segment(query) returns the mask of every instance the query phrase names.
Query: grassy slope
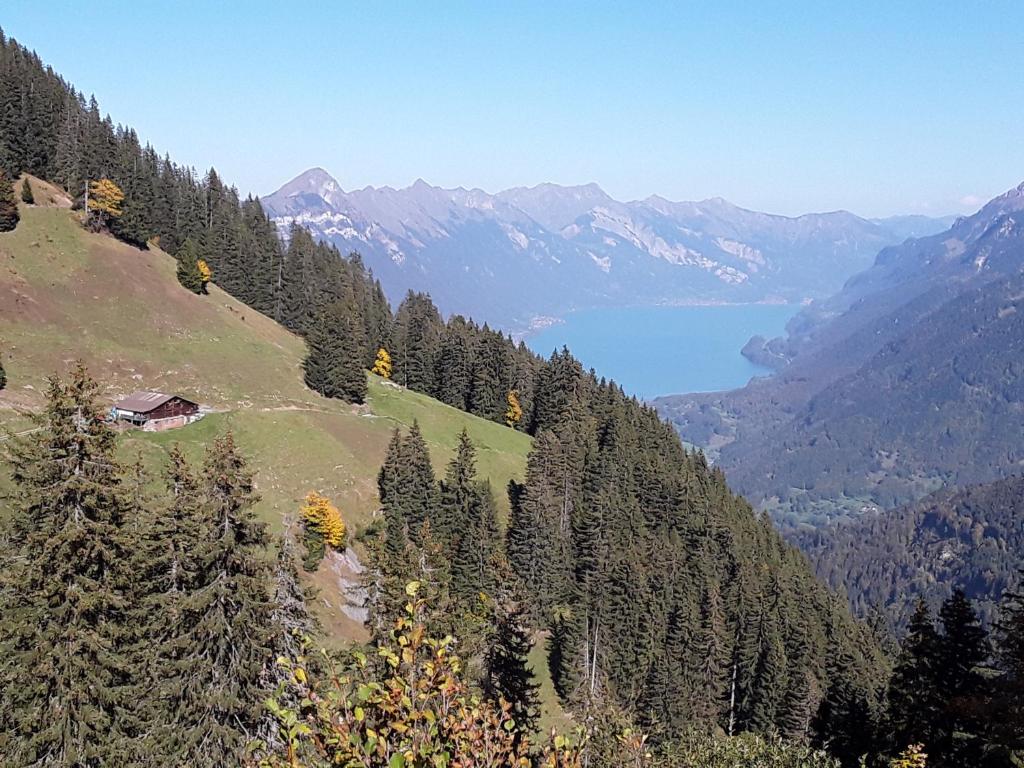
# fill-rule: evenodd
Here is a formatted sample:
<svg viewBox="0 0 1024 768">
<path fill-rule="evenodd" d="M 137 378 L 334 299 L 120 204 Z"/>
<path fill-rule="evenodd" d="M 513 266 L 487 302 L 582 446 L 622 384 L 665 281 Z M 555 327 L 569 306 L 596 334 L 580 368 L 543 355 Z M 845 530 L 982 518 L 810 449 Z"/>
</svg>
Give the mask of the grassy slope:
<svg viewBox="0 0 1024 768">
<path fill-rule="evenodd" d="M 182 393 L 219 411 L 188 427 L 163 434 L 129 433 L 122 442 L 126 455 L 142 454 L 148 465 L 160 465 L 168 447 L 178 441 L 196 457 L 213 438 L 230 428 L 255 469 L 262 499 L 257 512 L 278 531 L 285 517 L 294 514 L 307 490 L 316 489 L 337 500 L 348 522 L 357 529 L 367 525 L 377 505 L 375 478 L 393 427 L 419 421 L 439 471 L 453 454 L 459 431 L 467 429 L 478 448 L 480 474 L 490 479 L 504 510 L 508 504 L 504 489 L 510 479 L 523 477 L 529 437 L 469 415 L 424 396 L 384 384 L 372 376 L 367 406 L 355 407 L 320 397 L 303 386 L 300 369 L 305 344 L 291 333 L 215 288 L 203 298 L 181 289 L 174 276 L 174 260 L 158 249 L 140 251 L 107 237 L 84 232 L 73 212 L 55 205 L 59 192 L 33 179 L 37 199 L 51 204 L 22 208 L 22 220 L 14 232 L 0 235 L 0 350 L 8 376 L 8 388 L 0 393 L 0 426 L 18 430 L 29 425 L 24 414 L 40 407 L 47 375 L 64 370 L 77 358 L 84 359 L 110 399 L 139 388 Z M 357 632 L 340 617 L 326 616 L 328 628 L 345 635 Z M 315 579 L 330 603 L 333 578 L 322 569 Z"/>
</svg>

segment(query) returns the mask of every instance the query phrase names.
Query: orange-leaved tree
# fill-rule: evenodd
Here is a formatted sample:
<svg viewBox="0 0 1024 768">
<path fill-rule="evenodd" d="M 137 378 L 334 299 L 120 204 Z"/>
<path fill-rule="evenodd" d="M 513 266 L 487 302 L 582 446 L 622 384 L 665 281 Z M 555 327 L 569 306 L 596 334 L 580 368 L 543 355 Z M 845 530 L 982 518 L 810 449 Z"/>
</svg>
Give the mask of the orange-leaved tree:
<svg viewBox="0 0 1024 768">
<path fill-rule="evenodd" d="M 506 702 L 496 705 L 473 696 L 463 679 L 461 661 L 453 651 L 453 639 L 436 640 L 428 637 L 424 626 L 425 601 L 418 596 L 419 582 L 406 585 L 408 600 L 403 616 L 397 620 L 389 636 L 373 652 L 354 652 L 349 662 L 340 666 L 322 652 L 328 673 L 323 681 L 307 670 L 305 657 L 277 660 L 290 673 L 285 684 L 267 704 L 279 725 L 281 747 L 262 759 L 263 768 L 325 768 L 329 766 L 386 766 L 390 768 L 529 768 L 532 764 L 527 735 L 519 733 Z M 564 737 L 554 737 L 542 749 L 536 764 L 550 768 L 581 768 L 578 750 Z"/>
</svg>

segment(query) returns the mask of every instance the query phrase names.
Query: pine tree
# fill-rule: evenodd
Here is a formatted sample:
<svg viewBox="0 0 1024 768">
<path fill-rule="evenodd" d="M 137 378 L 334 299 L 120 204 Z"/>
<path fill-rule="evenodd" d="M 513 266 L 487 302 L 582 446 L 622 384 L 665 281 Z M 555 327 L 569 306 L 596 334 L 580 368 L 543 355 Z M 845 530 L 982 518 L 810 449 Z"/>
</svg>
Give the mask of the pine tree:
<svg viewBox="0 0 1024 768">
<path fill-rule="evenodd" d="M 20 214 L 15 197 L 12 183 L 2 170 L 0 170 L 0 232 L 5 232 L 14 230 L 20 219 Z"/>
<path fill-rule="evenodd" d="M 318 314 L 307 336 L 308 353 L 304 365 L 306 385 L 327 397 L 337 398 L 353 403 L 363 403 L 367 390 L 366 374 L 363 362 L 365 341 L 362 336 L 362 326 L 350 301 L 338 301 L 331 303 Z"/>
<path fill-rule="evenodd" d="M 28 205 L 34 205 L 34 195 L 28 177 L 26 177 L 23 181 L 21 188 L 21 193 L 20 193 L 22 202 Z"/>
<path fill-rule="evenodd" d="M 5 389 L 7 384 L 7 375 L 5 369 L 3 365 L 2 359 L 0 359 L 0 390 Z"/>
<path fill-rule="evenodd" d="M 939 639 L 927 606 L 922 600 L 918 604 L 908 628 L 908 633 L 902 645 L 889 687 L 889 704 L 892 736 L 896 747 L 914 743 L 924 743 L 926 749 L 937 740 L 937 728 L 943 707 L 938 688 L 938 680 L 943 671 L 938 668 Z"/>
<path fill-rule="evenodd" d="M 4 692 L 0 720 L 12 764 L 67 766 L 122 763 L 128 753 L 122 713 L 136 705 L 130 698 L 133 670 L 128 662 L 131 574 L 124 569 L 130 558 L 124 528 L 132 510 L 115 457 L 115 435 L 106 424 L 96 399 L 97 387 L 80 364 L 66 381 L 52 378 L 40 430 L 16 443 L 12 451 L 12 477 L 18 491 L 11 541 L 15 548 L 6 560 L 0 599 L 0 687 Z"/>
<path fill-rule="evenodd" d="M 179 283 L 188 290 L 199 295 L 205 293 L 205 284 L 198 266 L 199 259 L 197 246 L 192 238 L 187 238 L 176 254 L 177 267 L 176 274 Z"/>
<path fill-rule="evenodd" d="M 271 566 L 267 556 L 268 539 L 264 525 L 257 520 L 251 508 L 257 499 L 251 474 L 236 447 L 231 434 L 218 438 L 208 450 L 202 469 L 201 488 L 205 512 L 209 517 L 209 535 L 196 552 L 203 569 L 185 604 L 185 620 L 194 627 L 186 654 L 192 661 L 186 685 L 191 699 L 180 703 L 183 728 L 203 734 L 202 757 L 196 765 L 216 766 L 240 762 L 245 747 L 257 731 L 263 717 L 262 702 L 269 689 L 264 669 L 274 647 L 273 608 L 270 594 Z"/>
<path fill-rule="evenodd" d="M 495 703 L 503 700 L 511 704 L 510 713 L 521 735 L 529 734 L 535 729 L 540 712 L 539 686 L 535 681 L 528 659 L 533 643 L 523 607 L 520 603 L 501 600 L 495 604 L 494 626 L 489 638 L 484 661 L 484 673 L 481 687 L 486 698 Z"/>
<path fill-rule="evenodd" d="M 962 590 L 956 588 L 951 597 L 944 602 L 939 612 L 942 629 L 936 650 L 937 694 L 942 704 L 941 716 L 934 725 L 939 739 L 931 746 L 934 765 L 980 765 L 984 753 L 982 723 L 978 713 L 983 710 L 982 699 L 986 691 L 986 680 L 981 671 L 989 657 L 987 634 L 981 626 L 976 613 Z"/>
</svg>

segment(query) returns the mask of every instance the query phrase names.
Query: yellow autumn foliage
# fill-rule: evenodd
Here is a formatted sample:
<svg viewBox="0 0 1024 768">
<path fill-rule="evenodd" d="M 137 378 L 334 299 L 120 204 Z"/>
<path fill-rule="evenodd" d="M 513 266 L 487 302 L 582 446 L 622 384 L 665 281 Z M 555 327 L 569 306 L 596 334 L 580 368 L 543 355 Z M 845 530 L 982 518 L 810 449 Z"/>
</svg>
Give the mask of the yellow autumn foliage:
<svg viewBox="0 0 1024 768">
<path fill-rule="evenodd" d="M 913 744 L 908 747 L 896 758 L 890 762 L 890 768 L 926 768 L 927 762 L 927 756 L 923 751 L 923 745 L 919 744 Z"/>
<path fill-rule="evenodd" d="M 382 347 L 378 350 L 375 362 L 371 372 L 385 379 L 390 379 L 392 375 L 392 360 L 390 355 L 386 349 Z"/>
<path fill-rule="evenodd" d="M 110 179 L 104 178 L 90 184 L 88 204 L 90 212 L 103 214 L 112 218 L 119 218 L 122 214 L 121 206 L 125 196 L 122 190 Z"/>
<path fill-rule="evenodd" d="M 346 528 L 339 510 L 328 498 L 314 491 L 310 491 L 305 498 L 305 503 L 302 509 L 303 518 L 307 526 L 321 534 L 325 543 L 334 549 L 339 550 L 345 547 Z"/>
<path fill-rule="evenodd" d="M 203 283 L 208 283 L 212 278 L 212 270 L 204 259 L 199 259 L 197 262 L 197 268 Z"/>
<path fill-rule="evenodd" d="M 513 389 L 508 392 L 507 397 L 507 403 L 508 407 L 505 416 L 506 424 L 510 427 L 514 427 L 522 420 L 523 412 L 521 405 L 518 398 L 518 391 Z"/>
</svg>

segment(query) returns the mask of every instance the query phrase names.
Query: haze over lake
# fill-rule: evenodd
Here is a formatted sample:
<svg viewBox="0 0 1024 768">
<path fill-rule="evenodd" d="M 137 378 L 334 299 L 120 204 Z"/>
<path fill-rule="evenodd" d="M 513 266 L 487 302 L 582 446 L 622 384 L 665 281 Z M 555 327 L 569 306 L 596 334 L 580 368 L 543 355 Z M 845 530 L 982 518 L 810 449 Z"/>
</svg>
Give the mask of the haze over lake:
<svg viewBox="0 0 1024 768">
<path fill-rule="evenodd" d="M 740 354 L 741 347 L 756 333 L 768 338 L 782 334 L 788 320 L 801 308 L 797 305 L 748 304 L 716 306 L 664 306 L 589 310 L 568 314 L 564 323 L 552 326 L 527 337 L 526 342 L 535 352 L 546 356 L 565 344 L 585 365 L 618 382 L 627 392 L 646 399 L 668 394 L 722 390 L 743 386 L 753 376 L 769 374 L 768 370 L 749 361 Z"/>
</svg>

